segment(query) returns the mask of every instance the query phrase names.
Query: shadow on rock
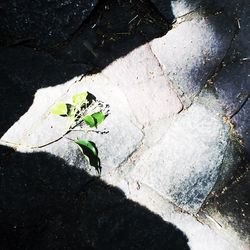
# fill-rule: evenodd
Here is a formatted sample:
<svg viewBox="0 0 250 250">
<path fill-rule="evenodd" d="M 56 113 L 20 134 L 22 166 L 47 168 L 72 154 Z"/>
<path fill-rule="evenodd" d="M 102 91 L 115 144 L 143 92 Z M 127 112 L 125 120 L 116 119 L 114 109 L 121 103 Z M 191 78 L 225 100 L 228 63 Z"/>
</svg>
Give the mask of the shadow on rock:
<svg viewBox="0 0 250 250">
<path fill-rule="evenodd" d="M 140 205 L 125 198 L 124 194 L 119 189 L 109 186 L 97 178 L 90 176 L 80 169 L 67 165 L 64 161 L 44 153 L 23 154 L 1 146 L 0 151 L 1 156 L 0 161 L 0 231 L 1 235 L 0 244 L 0 249 L 110 249 L 138 249 L 157 249 L 180 250 L 189 249 L 186 236 L 172 224 L 164 222 L 161 218 Z"/>
<path fill-rule="evenodd" d="M 0 91 L 1 106 L 0 125 L 0 137 L 22 115 L 26 112 L 32 103 L 34 95 L 37 89 L 64 83 L 76 76 L 100 71 L 115 60 L 125 55 L 137 47 L 149 41 L 166 33 L 169 29 L 169 25 L 149 1 L 127 1 L 110 0 L 100 1 L 98 5 L 96 1 L 85 1 L 86 12 L 83 16 L 77 7 L 79 0 L 62 1 L 43 1 L 36 1 L 34 8 L 27 7 L 24 0 L 20 2 L 10 1 L 0 5 L 0 26 L 3 31 L 0 40 L 0 78 L 1 82 Z M 20 12 L 19 7 L 25 10 L 24 14 Z M 45 17 L 50 13 L 54 15 L 49 18 Z M 51 21 L 55 19 L 56 23 L 52 25 Z M 34 15 L 35 9 L 40 10 Z M 74 8 L 78 9 L 74 15 Z M 72 20 L 69 27 L 68 20 Z M 14 14 L 17 10 L 19 15 Z"/>
</svg>

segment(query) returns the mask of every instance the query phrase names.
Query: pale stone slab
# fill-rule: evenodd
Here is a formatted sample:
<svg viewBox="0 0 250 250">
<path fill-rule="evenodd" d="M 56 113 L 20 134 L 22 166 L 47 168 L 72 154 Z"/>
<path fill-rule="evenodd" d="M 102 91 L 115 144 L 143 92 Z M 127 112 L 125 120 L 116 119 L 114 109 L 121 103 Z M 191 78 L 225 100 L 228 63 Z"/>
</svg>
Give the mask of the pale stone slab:
<svg viewBox="0 0 250 250">
<path fill-rule="evenodd" d="M 223 122 L 222 118 L 214 109 L 210 109 L 199 103 L 192 105 L 189 109 L 181 114 L 167 131 L 161 141 L 154 145 L 143 154 L 127 175 L 141 183 L 148 185 L 162 195 L 165 199 L 169 199 L 180 207 L 188 211 L 193 213 L 197 212 L 216 182 L 222 161 L 228 138 L 228 128 Z"/>
<path fill-rule="evenodd" d="M 88 134 L 81 132 L 71 132 L 67 137 L 74 139 L 88 139 L 95 142 L 99 151 L 99 155 L 104 172 L 106 168 L 112 168 L 116 167 L 130 155 L 135 149 L 142 139 L 143 135 L 141 131 L 132 123 L 133 117 L 130 111 L 126 99 L 123 94 L 100 74 L 93 77 L 86 77 L 82 82 L 75 80 L 63 85 L 59 85 L 55 87 L 42 89 L 37 92 L 33 104 L 27 113 L 16 123 L 10 128 L 2 138 L 2 140 L 21 144 L 18 149 L 22 151 L 32 150 L 49 152 L 64 159 L 71 164 L 80 167 L 87 168 L 86 163 L 81 155 L 79 150 L 75 144 L 69 140 L 63 139 L 46 147 L 30 149 L 30 147 L 39 147 L 55 140 L 61 136 L 66 130 L 69 124 L 66 118 L 53 115 L 50 112 L 51 107 L 56 101 L 60 101 L 70 103 L 71 96 L 79 92 L 88 91 L 96 96 L 100 100 L 109 102 L 111 114 L 107 118 L 102 126 L 99 127 L 101 131 L 105 126 L 110 133 L 102 135 L 94 133 Z M 119 97 L 119 104 L 115 105 L 117 101 Z"/>
<path fill-rule="evenodd" d="M 176 114 L 182 109 L 182 105 L 176 94 L 170 87 L 156 59 L 152 53 L 149 46 L 145 45 L 130 53 L 128 56 L 116 61 L 99 74 L 83 77 L 80 81 L 77 77 L 64 84 L 38 90 L 35 96 L 33 104 L 25 115 L 22 116 L 5 134 L 1 140 L 9 142 L 19 145 L 13 145 L 22 151 L 40 150 L 52 153 L 64 159 L 71 164 L 86 168 L 86 162 L 82 160 L 76 145 L 65 138 L 47 146 L 45 145 L 58 139 L 65 133 L 69 125 L 66 118 L 53 115 L 50 112 L 52 106 L 57 102 L 63 102 L 70 103 L 73 95 L 79 92 L 87 91 L 96 96 L 96 98 L 110 105 L 110 114 L 105 121 L 100 127 L 100 130 L 107 129 L 110 133 L 101 135 L 94 133 L 72 132 L 66 136 L 75 139 L 77 138 L 90 140 L 96 143 L 104 174 L 108 171 L 119 166 L 140 145 L 143 138 L 143 133 L 141 129 L 162 119 L 169 119 Z"/>
<path fill-rule="evenodd" d="M 163 72 L 157 60 L 151 50 L 150 46 L 146 44 L 129 53 L 127 56 L 116 61 L 103 71 L 103 74 L 115 85 L 119 86 L 119 87 L 126 97 L 135 116 L 139 124 L 146 126 L 151 124 L 151 123 L 164 118 L 173 116 L 182 110 L 182 105 L 175 92 L 171 88 L 169 81 L 165 77 Z"/>
</svg>

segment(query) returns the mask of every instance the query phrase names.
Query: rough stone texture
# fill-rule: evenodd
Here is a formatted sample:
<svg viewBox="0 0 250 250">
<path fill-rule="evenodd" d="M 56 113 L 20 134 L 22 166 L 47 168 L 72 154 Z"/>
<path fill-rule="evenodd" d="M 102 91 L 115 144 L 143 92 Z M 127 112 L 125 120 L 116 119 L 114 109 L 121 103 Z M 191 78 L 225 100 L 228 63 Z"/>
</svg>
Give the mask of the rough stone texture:
<svg viewBox="0 0 250 250">
<path fill-rule="evenodd" d="M 165 73 L 173 83 L 174 88 L 179 89 L 179 95 L 184 95 L 187 105 L 190 104 L 190 99 L 197 95 L 206 82 L 225 55 L 228 48 L 233 37 L 233 29 L 231 21 L 224 14 L 213 15 L 206 18 L 197 14 L 192 20 L 184 22 L 178 25 L 163 37 L 154 40 L 150 43 L 153 51 L 164 69 Z"/>
<path fill-rule="evenodd" d="M 132 178 L 151 187 L 166 198 L 169 199 L 182 208 L 192 213 L 196 213 L 211 190 L 216 182 L 223 156 L 227 143 L 227 137 L 228 127 L 223 122 L 220 116 L 213 110 L 207 108 L 201 104 L 197 103 L 192 105 L 189 109 L 178 118 L 166 132 L 165 136 L 159 142 L 144 153 L 128 174 Z"/>
<path fill-rule="evenodd" d="M 249 32 L 250 28 L 250 5 L 249 1 L 245 0 L 242 0 L 237 3 L 236 8 L 236 15 L 235 13 L 236 19 L 236 26 L 238 27 L 238 31 L 232 43 L 231 50 L 230 48 L 229 55 L 229 60 L 233 61 L 244 60 L 249 60 L 250 54 L 250 36 Z"/>
<path fill-rule="evenodd" d="M 149 209 L 155 213 L 160 215 L 163 219 L 172 223 L 178 226 L 181 230 L 185 232 L 189 240 L 188 244 L 192 250 L 201 250 L 199 249 L 208 250 L 247 250 L 250 248 L 244 242 L 240 240 L 237 234 L 232 230 L 218 230 L 212 225 L 207 220 L 204 224 L 199 221 L 199 217 L 194 218 L 191 214 L 183 213 L 181 209 L 177 207 L 172 204 L 162 196 L 146 185 L 137 182 L 132 179 L 123 180 L 119 174 L 111 173 L 113 174 L 109 176 L 104 179 L 113 185 L 118 187 L 122 189 L 125 193 L 128 198 L 134 201 L 138 202 Z"/>
<path fill-rule="evenodd" d="M 49 46 L 54 46 L 65 41 L 81 26 L 82 22 L 86 19 L 97 3 L 97 0 L 65 0 L 61 1 L 39 0 L 26 2 L 26 0 L 8 0 L 0 3 L 1 18 L 0 23 L 1 42 L 8 45 L 12 43 L 19 43 L 27 40 L 40 47 Z"/>
<path fill-rule="evenodd" d="M 66 131 L 68 125 L 66 118 L 55 116 L 49 113 L 52 106 L 56 100 L 69 102 L 72 95 L 86 90 L 93 94 L 100 100 L 105 101 L 108 99 L 111 107 L 111 114 L 106 120 L 104 125 L 110 132 L 103 135 L 92 133 L 90 136 L 82 132 L 74 133 L 68 136 L 74 138 L 88 139 L 95 142 L 98 148 L 100 158 L 103 169 L 103 174 L 108 169 L 116 167 L 130 155 L 140 143 L 143 135 L 139 129 L 131 122 L 125 111 L 114 105 L 115 98 L 113 102 L 110 93 L 117 94 L 116 98 L 119 96 L 121 103 L 126 103 L 125 97 L 121 95 L 104 77 L 97 77 L 94 79 L 89 78 L 83 83 L 74 83 L 70 82 L 65 85 L 44 89 L 37 92 L 33 104 L 29 110 L 17 123 L 12 126 L 2 138 L 4 140 L 20 144 L 19 150 L 25 151 L 32 147 L 36 147 L 45 144 L 58 138 Z M 70 141 L 65 139 L 40 150 L 54 154 L 68 161 L 72 165 L 86 169 L 86 163 L 80 153 L 76 145 Z M 105 84 L 105 91 L 102 90 Z M 89 85 L 95 86 L 95 89 Z M 79 158 L 83 160 L 81 162 Z"/>
<path fill-rule="evenodd" d="M 157 11 L 149 1 L 105 0 L 100 2 L 88 19 L 77 16 L 58 41 L 61 30 L 51 36 L 45 32 L 48 39 L 19 40 L 4 33 L 0 40 L 6 44 L 16 43 L 14 47 L 0 50 L 1 135 L 28 110 L 28 111 L 3 137 L 21 143 L 17 150 L 30 150 L 24 145 L 45 143 L 60 136 L 65 128 L 64 119 L 49 114 L 50 107 L 55 101 L 69 99 L 74 93 L 87 90 L 111 106 L 111 113 L 99 129 L 109 129 L 109 134 L 87 134 L 72 132 L 67 137 L 88 139 L 96 142 L 103 167 L 101 178 L 123 190 L 128 197 L 146 206 L 164 219 L 173 223 L 187 234 L 191 250 L 210 249 L 223 250 L 248 249 L 234 232 L 246 230 L 249 216 L 236 216 L 244 207 L 243 203 L 238 207 L 231 203 L 237 193 L 248 189 L 249 176 L 241 166 L 241 159 L 232 145 L 229 127 L 223 121 L 224 113 L 220 106 L 235 112 L 232 119 L 237 131 L 244 139 L 248 138 L 249 104 L 244 96 L 245 90 L 249 91 L 248 82 L 248 68 L 249 0 L 218 1 L 212 0 L 198 1 L 151 1 L 162 5 Z M 127 203 L 124 195 L 84 173 L 97 174 L 84 161 L 77 147 L 69 139 L 64 139 L 41 149 L 63 158 L 68 164 L 44 153 L 21 154 L 0 146 L 0 220 L 1 246 L 16 244 L 20 248 L 60 249 L 72 247 L 90 249 L 179 249 L 189 249 L 184 235 L 173 227 L 131 201 Z M 231 188 L 239 176 L 248 176 L 233 193 L 217 200 L 221 207 L 212 205 L 216 212 L 206 214 L 202 225 L 193 215 L 183 213 L 183 208 L 195 214 L 210 191 L 216 194 L 224 188 Z M 239 220 L 237 224 L 220 216 L 221 227 L 216 221 L 219 210 L 225 208 L 225 216 L 232 214 Z M 185 109 L 180 113 L 182 105 L 169 84 L 171 79 L 174 90 L 178 90 Z M 71 6 L 62 9 L 70 16 L 75 9 Z M 164 37 L 170 26 L 167 22 L 171 22 L 177 17 L 176 23 L 172 25 L 172 30 Z M 68 21 L 66 17 L 54 23 L 55 27 Z M 80 76 L 87 72 L 93 74 L 80 80 Z M 39 53 L 30 47 L 39 47 Z M 233 226 L 226 228 L 228 220 Z M 22 27 L 20 22 L 13 30 Z M 159 15 L 160 10 L 165 17 L 168 21 Z M 153 38 L 162 37 L 148 44 Z M 0 15 L 4 11 L 0 3 Z M 20 44 L 31 48 L 20 48 Z M 231 208 L 225 206 L 228 200 Z M 36 35 L 41 36 L 44 29 Z M 45 46 L 47 52 L 41 51 Z M 205 81 L 213 75 L 209 82 Z M 30 108 L 36 91 L 34 102 Z"/>
<path fill-rule="evenodd" d="M 226 56 L 224 59 L 223 66 L 216 74 L 214 85 L 216 92 L 221 103 L 224 107 L 229 118 L 232 118 L 231 121 L 235 126 L 236 133 L 243 139 L 243 144 L 246 148 L 248 155 L 250 151 L 249 132 L 249 106 L 248 101 L 250 93 L 250 84 L 249 79 L 250 73 L 249 54 L 250 46 L 248 37 L 250 30 L 249 20 L 250 6 L 249 1 L 242 0 L 238 2 L 233 2 L 235 9 L 230 8 L 229 3 L 225 7 L 225 11 L 230 14 L 235 16 L 235 25 L 237 28 L 234 38 Z"/>
<path fill-rule="evenodd" d="M 37 147 L 52 141 L 60 137 L 65 131 L 68 125 L 64 118 L 51 115 L 49 112 L 52 105 L 57 101 L 70 102 L 70 98 L 76 93 L 84 91 L 88 91 L 93 94 L 100 100 L 110 105 L 110 114 L 103 125 L 110 133 L 102 135 L 93 133 L 87 135 L 80 132 L 72 132 L 72 138 L 85 138 L 95 142 L 98 148 L 104 174 L 108 171 L 119 166 L 140 144 L 144 135 L 139 128 L 149 125 L 151 122 L 156 122 L 164 118 L 166 119 L 178 113 L 183 108 L 177 96 L 171 89 L 149 47 L 146 45 L 137 49 L 126 57 L 118 60 L 112 64 L 100 74 L 85 77 L 80 81 L 76 78 L 65 84 L 39 90 L 36 94 L 33 104 L 25 115 L 5 133 L 1 140 L 18 144 L 22 144 L 18 147 L 21 151 L 27 150 L 31 147 Z M 79 161 L 79 153 L 75 145 L 64 139 L 43 149 L 44 151 L 52 153 L 66 160 L 73 165 L 86 168 L 85 161 Z"/>
<path fill-rule="evenodd" d="M 232 122 L 235 124 L 235 128 L 237 132 L 243 139 L 243 143 L 246 148 L 248 155 L 249 158 L 250 156 L 250 135 L 249 131 L 250 117 L 250 101 L 248 100 L 238 113 L 232 118 Z"/>
<path fill-rule="evenodd" d="M 241 107 L 246 101 L 249 96 L 250 92 L 250 76 L 249 78 L 250 70 L 250 63 L 247 62 L 243 63 L 235 63 L 228 66 L 222 69 L 219 73 L 216 81 L 214 85 L 219 99 L 224 107 L 228 116 L 231 117 L 238 112 Z"/>
<path fill-rule="evenodd" d="M 235 230 L 244 241 L 248 243 L 248 247 L 250 243 L 250 208 L 249 210 L 250 202 L 249 194 L 250 188 L 250 173 L 248 169 L 245 173 L 236 178 L 231 185 L 213 193 L 207 201 L 205 205 L 203 206 L 202 211 L 212 216 L 221 227 Z"/>
</svg>

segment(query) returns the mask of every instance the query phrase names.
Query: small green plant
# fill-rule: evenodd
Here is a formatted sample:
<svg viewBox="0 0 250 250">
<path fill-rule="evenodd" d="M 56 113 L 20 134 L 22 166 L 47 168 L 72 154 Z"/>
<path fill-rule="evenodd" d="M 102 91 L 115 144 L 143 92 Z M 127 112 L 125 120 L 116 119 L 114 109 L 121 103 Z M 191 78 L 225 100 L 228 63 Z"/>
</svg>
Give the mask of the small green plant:
<svg viewBox="0 0 250 250">
<path fill-rule="evenodd" d="M 72 97 L 71 103 L 62 103 L 64 102 L 56 103 L 51 109 L 51 113 L 55 115 L 66 117 L 69 123 L 68 128 L 64 136 L 71 131 L 80 131 L 87 132 L 91 131 L 99 133 L 108 133 L 105 131 L 100 131 L 96 130 L 99 125 L 104 121 L 108 114 L 108 105 L 104 105 L 101 101 L 96 100 L 96 98 L 91 94 L 87 92 L 81 92 L 83 93 L 78 93 L 73 96 Z M 86 140 L 78 139 L 74 140 L 70 139 L 77 145 L 85 158 L 86 158 L 90 165 L 94 167 L 100 175 L 101 168 L 100 164 L 100 160 L 98 156 L 98 151 L 94 143 L 90 141 Z"/>
</svg>

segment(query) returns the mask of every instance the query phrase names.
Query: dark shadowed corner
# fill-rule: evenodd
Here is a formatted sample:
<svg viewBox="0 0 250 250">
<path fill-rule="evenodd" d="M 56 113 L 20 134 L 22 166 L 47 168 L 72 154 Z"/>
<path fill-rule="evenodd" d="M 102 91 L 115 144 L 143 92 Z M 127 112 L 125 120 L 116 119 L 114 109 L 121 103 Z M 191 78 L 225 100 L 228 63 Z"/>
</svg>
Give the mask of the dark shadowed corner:
<svg viewBox="0 0 250 250">
<path fill-rule="evenodd" d="M 173 225 L 164 221 L 157 215 L 136 203 L 126 199 L 121 190 L 107 185 L 98 178 L 92 177 L 82 170 L 68 165 L 63 161 L 51 155 L 43 153 L 21 154 L 1 145 L 0 150 L 0 231 L 1 235 L 0 244 L 0 249 L 115 249 L 139 249 L 144 250 L 148 249 L 188 250 L 187 237 Z"/>
</svg>

